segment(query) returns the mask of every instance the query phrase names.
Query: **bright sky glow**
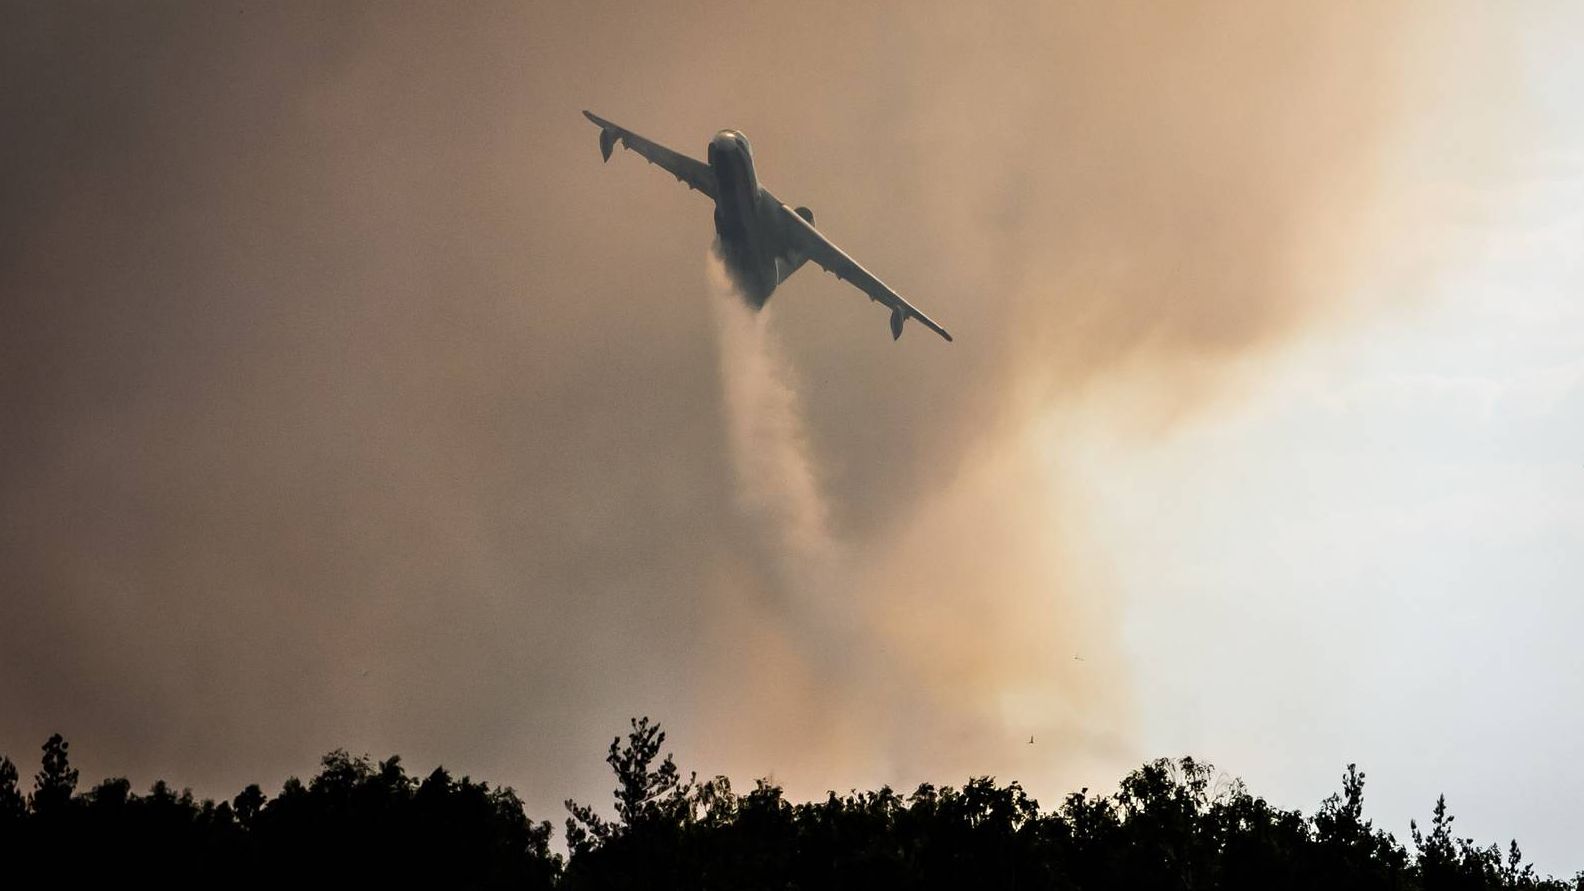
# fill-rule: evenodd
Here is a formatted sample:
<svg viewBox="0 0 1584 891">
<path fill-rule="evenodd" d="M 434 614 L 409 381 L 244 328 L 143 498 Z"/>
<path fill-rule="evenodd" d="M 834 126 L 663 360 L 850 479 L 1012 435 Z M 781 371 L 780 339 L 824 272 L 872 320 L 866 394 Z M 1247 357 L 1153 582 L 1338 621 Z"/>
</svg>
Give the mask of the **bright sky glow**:
<svg viewBox="0 0 1584 891">
<path fill-rule="evenodd" d="M 1281 805 L 1312 811 L 1352 760 L 1369 774 L 1366 807 L 1379 824 L 1406 842 L 1410 817 L 1426 821 L 1437 793 L 1447 794 L 1459 834 L 1485 841 L 1516 836 L 1541 870 L 1561 874 L 1577 867 L 1584 781 L 1576 759 L 1584 733 L 1584 300 L 1584 132 L 1574 112 L 1584 91 L 1584 67 L 1561 46 L 1564 29 L 1538 18 L 1524 34 L 1531 91 L 1518 111 L 1532 140 L 1504 157 L 1482 185 L 1437 183 L 1455 147 L 1417 159 L 1440 221 L 1420 239 L 1429 255 L 1399 258 L 1362 282 L 1361 303 L 1403 308 L 1262 360 L 1263 384 L 1256 392 L 1145 447 L 1066 421 L 1057 459 L 1083 490 L 1130 608 L 1125 638 L 1139 696 L 1140 744 L 1150 752 L 1216 753 L 1217 764 Z M 1429 262 L 1433 274 L 1405 275 L 1398 266 Z"/>
</svg>

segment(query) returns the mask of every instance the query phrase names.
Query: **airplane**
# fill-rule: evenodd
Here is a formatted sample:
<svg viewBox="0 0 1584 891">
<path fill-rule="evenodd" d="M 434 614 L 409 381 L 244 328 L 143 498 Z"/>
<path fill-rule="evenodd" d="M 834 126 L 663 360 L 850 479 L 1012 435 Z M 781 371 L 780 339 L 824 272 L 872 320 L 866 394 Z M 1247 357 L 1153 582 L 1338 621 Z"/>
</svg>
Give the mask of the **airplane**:
<svg viewBox="0 0 1584 891">
<path fill-rule="evenodd" d="M 714 218 L 721 255 L 745 299 L 756 309 L 762 308 L 777 286 L 809 261 L 865 292 L 869 297 L 891 309 L 890 327 L 894 340 L 900 337 L 905 321 L 914 318 L 949 342 L 953 336 L 846 254 L 815 228 L 813 213 L 807 207 L 790 208 L 758 183 L 749 142 L 738 130 L 718 131 L 708 145 L 708 164 L 669 149 L 585 110 L 583 114 L 601 129 L 599 145 L 604 160 L 608 162 L 618 142 L 716 203 Z"/>
</svg>

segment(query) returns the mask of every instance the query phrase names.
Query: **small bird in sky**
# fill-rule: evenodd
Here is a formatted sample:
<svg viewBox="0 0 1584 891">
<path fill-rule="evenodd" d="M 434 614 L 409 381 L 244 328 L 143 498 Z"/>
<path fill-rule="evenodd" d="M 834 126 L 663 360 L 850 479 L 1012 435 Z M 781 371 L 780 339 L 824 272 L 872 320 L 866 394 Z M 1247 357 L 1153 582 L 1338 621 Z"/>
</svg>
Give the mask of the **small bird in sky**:
<svg viewBox="0 0 1584 891">
<path fill-rule="evenodd" d="M 1034 737 L 1032 734 L 1027 743 L 1031 745 L 1034 744 Z"/>
</svg>

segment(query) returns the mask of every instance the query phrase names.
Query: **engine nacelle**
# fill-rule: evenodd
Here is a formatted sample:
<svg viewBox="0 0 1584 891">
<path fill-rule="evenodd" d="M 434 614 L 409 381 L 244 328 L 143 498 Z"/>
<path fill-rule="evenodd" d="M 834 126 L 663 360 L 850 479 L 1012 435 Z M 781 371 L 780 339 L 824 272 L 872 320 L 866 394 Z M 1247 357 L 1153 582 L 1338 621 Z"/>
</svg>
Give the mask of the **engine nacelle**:
<svg viewBox="0 0 1584 891">
<path fill-rule="evenodd" d="M 890 326 L 893 336 L 893 340 L 898 340 L 902 332 L 904 323 L 907 317 L 905 310 L 900 306 L 893 308 L 890 321 Z"/>
</svg>

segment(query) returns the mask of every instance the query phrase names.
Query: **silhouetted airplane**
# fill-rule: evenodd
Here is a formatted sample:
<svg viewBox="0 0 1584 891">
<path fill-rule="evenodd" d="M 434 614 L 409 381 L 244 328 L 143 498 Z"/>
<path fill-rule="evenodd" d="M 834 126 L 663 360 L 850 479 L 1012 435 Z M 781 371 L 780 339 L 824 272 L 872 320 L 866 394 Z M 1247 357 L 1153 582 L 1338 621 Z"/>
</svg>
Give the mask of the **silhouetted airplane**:
<svg viewBox="0 0 1584 891">
<path fill-rule="evenodd" d="M 725 129 L 717 133 L 708 146 L 708 164 L 673 151 L 584 110 L 585 116 L 601 128 L 600 149 L 607 162 L 617 142 L 674 175 L 678 180 L 716 201 L 715 220 L 722 256 L 742 292 L 755 308 L 761 308 L 777 287 L 808 260 L 864 291 L 869 297 L 891 309 L 890 325 L 894 340 L 900 337 L 905 320 L 915 318 L 950 342 L 951 335 L 829 241 L 815 228 L 813 212 L 805 207 L 791 209 L 758 184 L 749 143 L 740 132 Z"/>
</svg>

